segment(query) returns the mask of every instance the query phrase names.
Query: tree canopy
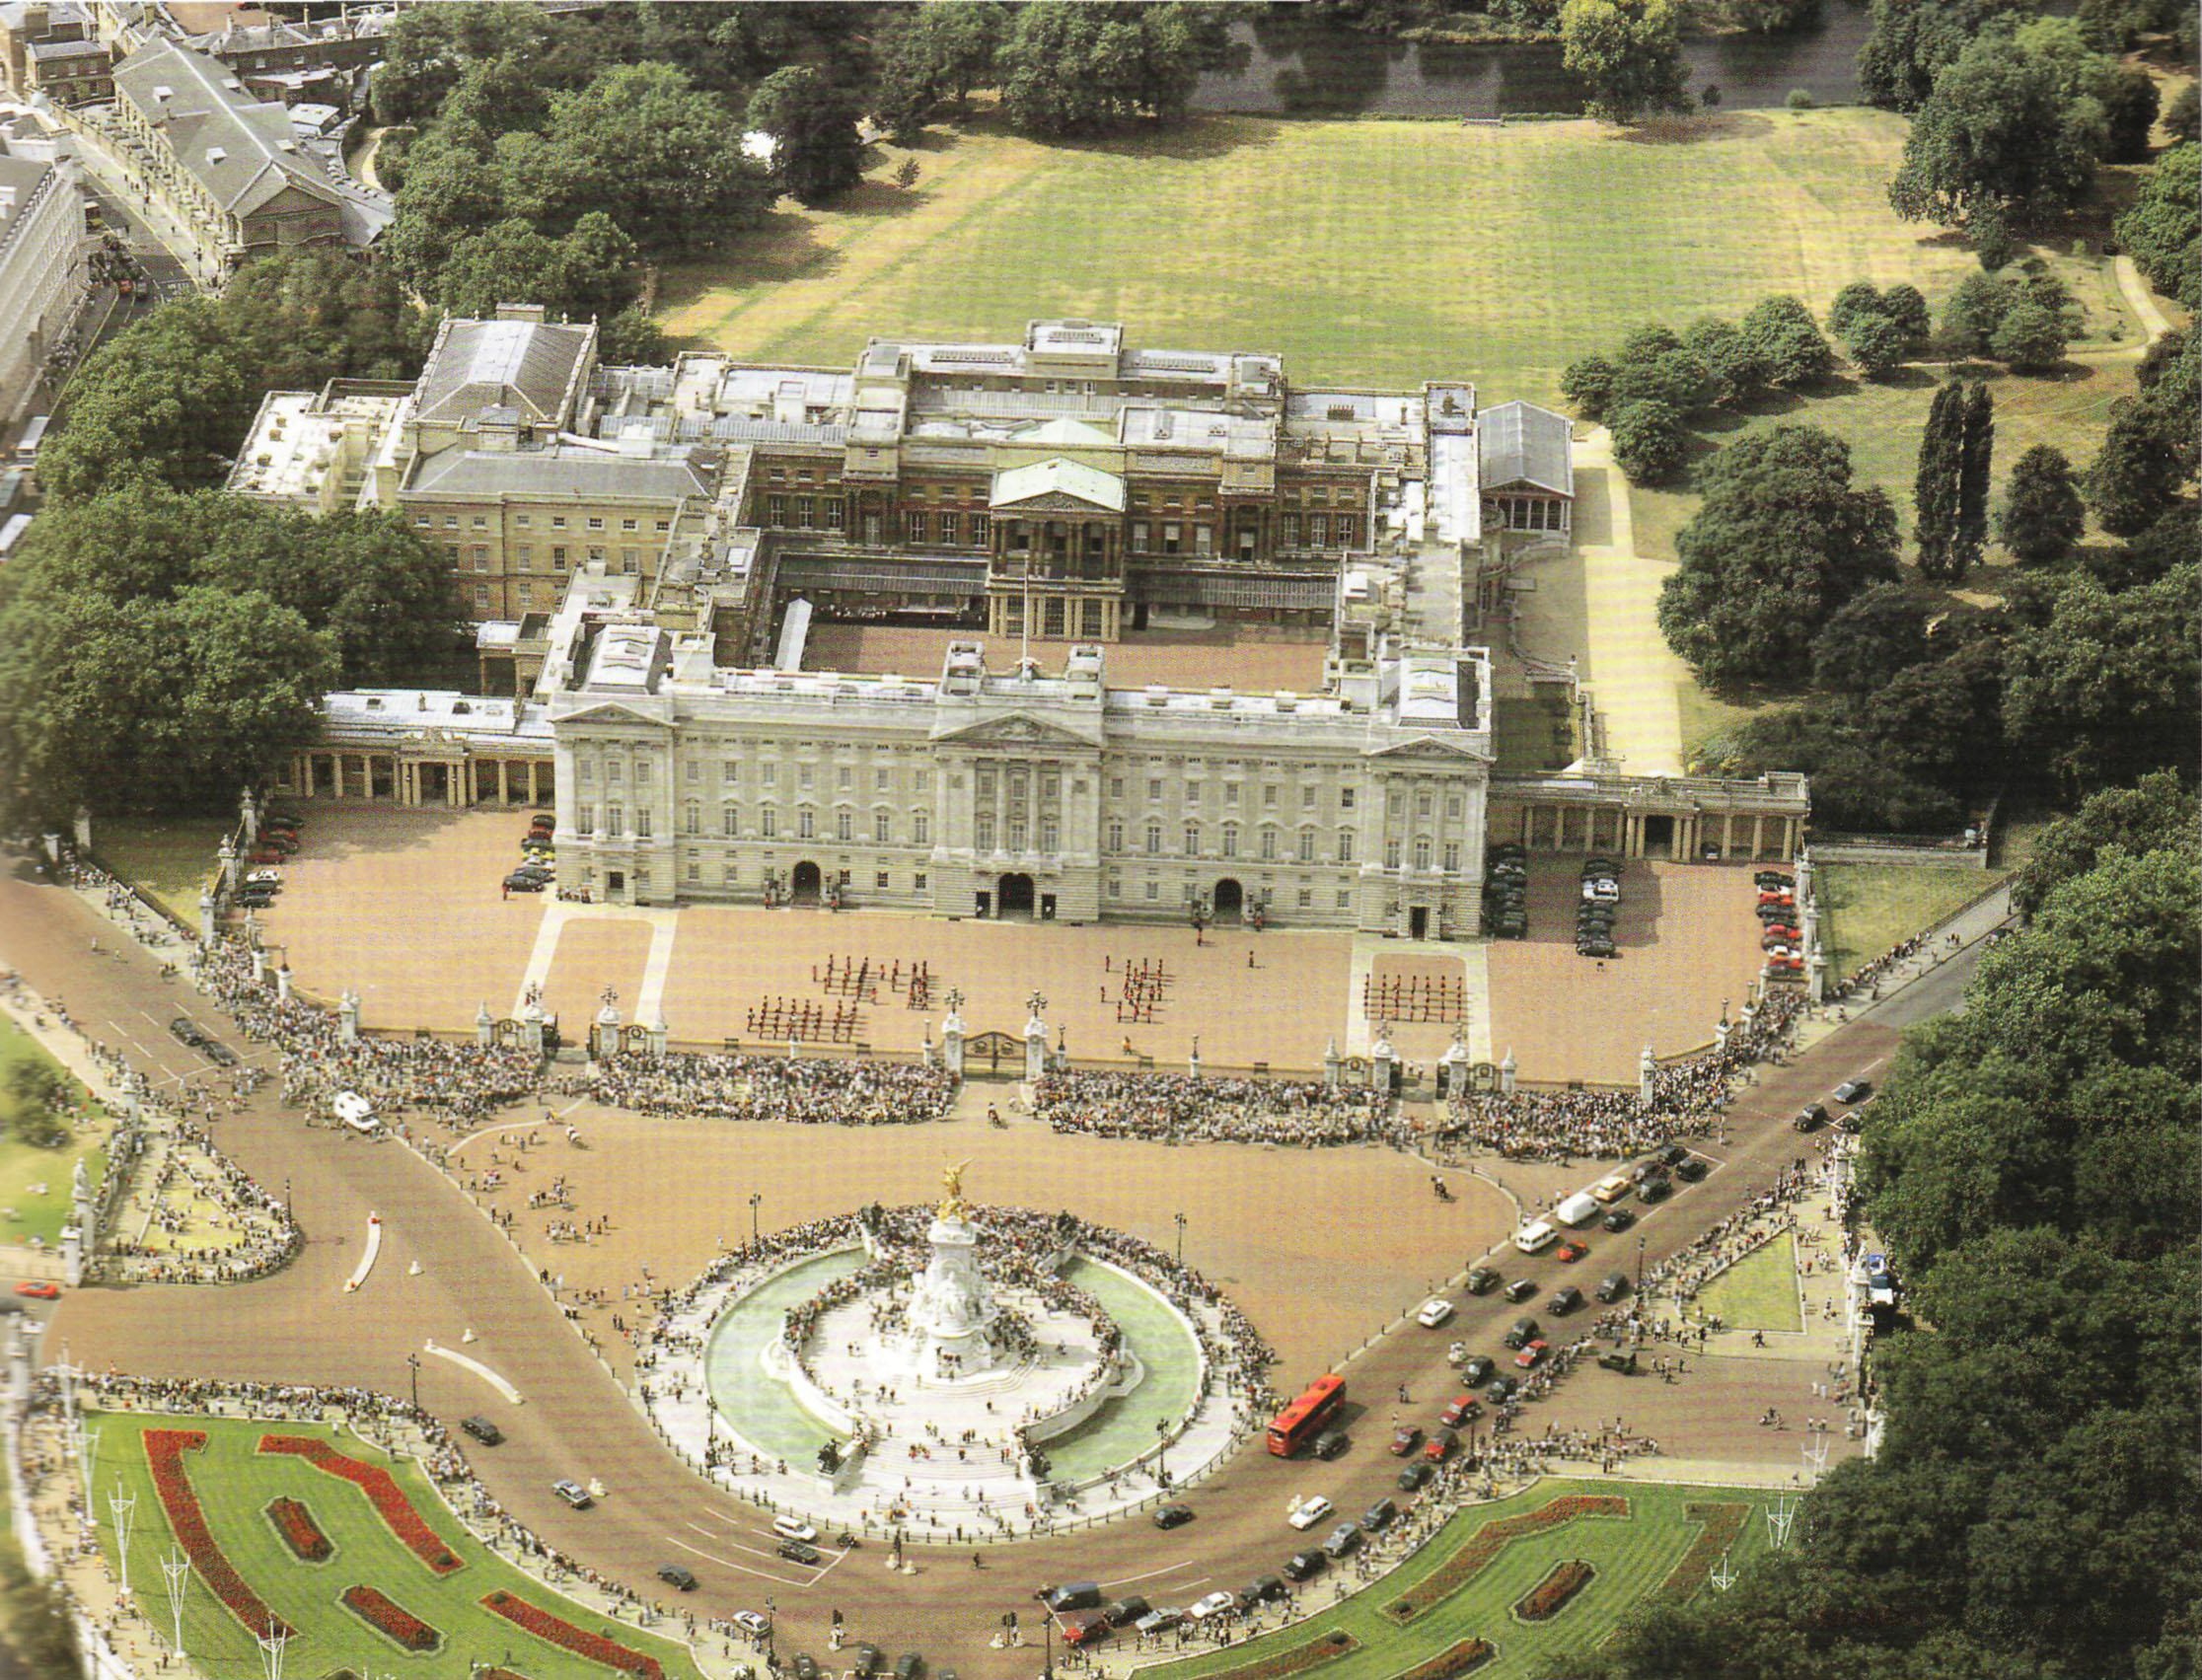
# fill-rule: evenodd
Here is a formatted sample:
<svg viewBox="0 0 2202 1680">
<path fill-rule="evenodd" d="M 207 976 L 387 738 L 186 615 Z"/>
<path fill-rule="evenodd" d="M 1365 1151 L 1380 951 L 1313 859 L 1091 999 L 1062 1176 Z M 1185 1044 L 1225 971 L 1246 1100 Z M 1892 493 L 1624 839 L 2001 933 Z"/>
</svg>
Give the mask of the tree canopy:
<svg viewBox="0 0 2202 1680">
<path fill-rule="evenodd" d="M 1565 68 L 1589 84 L 1588 112 L 1615 122 L 1630 122 L 1647 112 L 1687 111 L 1691 107 L 1686 68 L 1679 49 L 1680 12 L 1671 0 L 1565 0 L 1558 13 Z"/>
<path fill-rule="evenodd" d="M 1899 216 L 1962 228 L 1986 212 L 2027 218 L 2073 204 L 2090 189 L 2102 140 L 2100 107 L 2082 108 L 2067 92 L 2057 63 L 1999 32 L 1979 36 L 1935 75 L 1932 90 L 1917 111 L 1888 196 Z"/>
</svg>

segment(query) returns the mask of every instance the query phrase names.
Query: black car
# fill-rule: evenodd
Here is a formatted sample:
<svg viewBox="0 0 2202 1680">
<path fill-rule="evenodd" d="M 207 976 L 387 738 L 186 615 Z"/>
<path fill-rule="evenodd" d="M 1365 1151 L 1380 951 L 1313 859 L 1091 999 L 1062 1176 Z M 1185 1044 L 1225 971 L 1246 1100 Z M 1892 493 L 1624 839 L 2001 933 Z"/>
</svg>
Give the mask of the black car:
<svg viewBox="0 0 2202 1680">
<path fill-rule="evenodd" d="M 1601 1220 L 1602 1227 L 1606 1232 L 1617 1233 L 1627 1230 L 1635 1223 L 1636 1217 L 1634 1212 L 1624 1207 L 1617 1207 L 1608 1211 Z"/>
<path fill-rule="evenodd" d="M 1503 1296 L 1509 1302 L 1516 1304 L 1533 1296 L 1538 1286 L 1532 1278 L 1518 1278 L 1506 1285 Z"/>
<path fill-rule="evenodd" d="M 1249 1606 L 1278 1599 L 1284 1595 L 1284 1582 L 1276 1574 L 1265 1574 L 1254 1578 L 1240 1594 L 1241 1600 Z"/>
<path fill-rule="evenodd" d="M 1829 1113 L 1823 1104 L 1815 1102 L 1805 1106 L 1793 1121 L 1793 1128 L 1799 1132 L 1810 1132 L 1827 1123 Z"/>
<path fill-rule="evenodd" d="M 1145 1598 L 1136 1595 L 1130 1595 L 1107 1606 L 1104 1613 L 1111 1627 L 1121 1628 L 1149 1613 L 1152 1607 Z"/>
<path fill-rule="evenodd" d="M 793 1658 L 792 1665 L 794 1680 L 820 1680 L 820 1670 L 816 1660 L 807 1654 L 798 1652 Z"/>
<path fill-rule="evenodd" d="M 790 1539 L 780 1542 L 777 1548 L 778 1557 L 803 1565 L 817 1565 L 821 1560 L 821 1555 L 817 1548 L 807 1543 Z"/>
<path fill-rule="evenodd" d="M 897 1658 L 894 1671 L 898 1680 L 918 1680 L 923 1669 L 923 1661 L 920 1653 L 914 1651 L 907 1651 Z"/>
<path fill-rule="evenodd" d="M 1583 1299 L 1580 1289 L 1569 1284 L 1557 1291 L 1548 1302 L 1546 1310 L 1555 1316 L 1565 1316 L 1581 1306 Z"/>
<path fill-rule="evenodd" d="M 1755 873 L 1753 879 L 1755 887 L 1763 891 L 1779 890 L 1794 887 L 1794 877 L 1779 871 L 1768 870 Z"/>
<path fill-rule="evenodd" d="M 1533 1316 L 1523 1316 L 1515 1320 L 1504 1337 L 1504 1345 L 1510 1350 L 1519 1350 L 1538 1337 L 1541 1328 Z"/>
<path fill-rule="evenodd" d="M 1173 1503 L 1160 1506 L 1153 1512 L 1152 1521 L 1157 1529 L 1167 1530 L 1191 1521 L 1194 1514 L 1190 1507 Z"/>
<path fill-rule="evenodd" d="M 1655 1158 L 1639 1163 L 1630 1170 L 1630 1181 L 1640 1187 L 1651 1181 L 1666 1177 L 1668 1169 L 1662 1159 Z"/>
<path fill-rule="evenodd" d="M 1501 1375 L 1492 1381 L 1485 1390 L 1485 1396 L 1488 1402 L 1494 1406 L 1505 1405 L 1519 1390 L 1519 1381 L 1513 1375 Z"/>
<path fill-rule="evenodd" d="M 1691 1158 L 1691 1150 L 1679 1143 L 1670 1143 L 1655 1153 L 1654 1159 L 1662 1165 L 1672 1168 Z"/>
<path fill-rule="evenodd" d="M 219 1066 L 232 1067 L 238 1065 L 240 1059 L 236 1054 L 221 1042 L 208 1038 L 198 1047 L 202 1055 Z"/>
<path fill-rule="evenodd" d="M 1601 959 L 1612 958 L 1618 955 L 1617 947 L 1610 940 L 1585 940 L 1578 942 L 1577 950 L 1579 954 Z"/>
<path fill-rule="evenodd" d="M 1600 1354 L 1597 1361 L 1600 1368 L 1626 1375 L 1635 1374 L 1637 1367 L 1637 1355 L 1634 1350 L 1626 1352 L 1615 1350 Z"/>
<path fill-rule="evenodd" d="M 1473 1354 L 1461 1363 L 1460 1376 L 1463 1383 L 1471 1387 L 1487 1382 L 1496 1371 L 1496 1362 L 1487 1355 Z"/>
<path fill-rule="evenodd" d="M 1639 1188 L 1639 1201 L 1649 1205 L 1654 1205 L 1667 1199 L 1672 1193 L 1672 1183 L 1664 1177 L 1648 1181 Z"/>
<path fill-rule="evenodd" d="M 1427 1461 L 1418 1459 L 1404 1467 L 1395 1479 L 1397 1488 L 1411 1493 L 1419 1490 L 1432 1477 L 1434 1467 Z"/>
<path fill-rule="evenodd" d="M 503 1439 L 502 1431 L 489 1419 L 477 1415 L 464 1419 L 461 1425 L 466 1433 L 484 1445 L 498 1445 Z"/>
<path fill-rule="evenodd" d="M 1838 1086 L 1833 1093 L 1835 1101 L 1848 1105 L 1855 1105 L 1870 1095 L 1873 1087 L 1871 1081 L 1863 1078 L 1849 1080 Z"/>
<path fill-rule="evenodd" d="M 1283 1572 L 1286 1578 L 1295 1582 L 1306 1580 L 1324 1568 L 1326 1561 L 1321 1551 L 1303 1551 L 1292 1555 L 1283 1566 Z"/>
<path fill-rule="evenodd" d="M 856 1645 L 852 1666 L 853 1672 L 863 1680 L 876 1673 L 885 1656 L 877 1646 L 867 1643 Z"/>
<path fill-rule="evenodd" d="M 1466 1286 L 1471 1295 L 1480 1295 L 1488 1292 L 1501 1282 L 1501 1274 L 1494 1268 L 1478 1265 L 1467 1274 Z"/>
<path fill-rule="evenodd" d="M 508 875 L 503 882 L 504 889 L 509 892 L 541 893 L 550 886 L 554 878 L 550 872 L 519 870 Z"/>
<path fill-rule="evenodd" d="M 659 1578 L 680 1591 L 690 1591 L 696 1588 L 697 1580 L 693 1573 L 681 1566 L 669 1564 L 659 1567 L 656 1572 Z"/>
<path fill-rule="evenodd" d="M 203 1030 L 187 1017 L 178 1017 L 170 1023 L 171 1035 L 187 1048 L 202 1049 L 208 1040 Z"/>
<path fill-rule="evenodd" d="M 1594 1292 L 1600 1302 L 1611 1303 L 1629 1292 L 1630 1282 L 1628 1276 L 1624 1272 L 1616 1271 L 1607 1274 L 1597 1286 Z"/>
<path fill-rule="evenodd" d="M 1674 1171 L 1675 1176 L 1687 1182 L 1695 1183 L 1703 1180 L 1710 1170 L 1710 1165 L 1704 1158 L 1693 1155 L 1675 1165 Z"/>
</svg>

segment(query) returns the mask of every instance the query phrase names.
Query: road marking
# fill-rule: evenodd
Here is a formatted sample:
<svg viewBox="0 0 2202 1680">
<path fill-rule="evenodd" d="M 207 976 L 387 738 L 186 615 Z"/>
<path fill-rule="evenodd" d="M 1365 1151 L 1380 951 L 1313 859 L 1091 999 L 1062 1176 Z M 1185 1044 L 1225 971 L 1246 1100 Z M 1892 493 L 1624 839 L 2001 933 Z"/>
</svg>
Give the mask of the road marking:
<svg viewBox="0 0 2202 1680">
<path fill-rule="evenodd" d="M 688 1522 L 685 1526 L 717 1542 L 732 1545 L 734 1549 L 741 1550 L 762 1558 L 777 1557 L 775 1552 L 769 1552 L 744 1544 L 738 1539 L 729 1540 L 710 1531 L 693 1522 Z"/>
<path fill-rule="evenodd" d="M 710 1554 L 669 1535 L 663 1537 L 667 1543 L 678 1547 L 709 1562 L 790 1587 L 801 1587 L 814 1584 L 810 1581 L 785 1577 Z"/>
<path fill-rule="evenodd" d="M 382 1239 L 382 1228 L 378 1213 L 370 1212 L 368 1222 L 368 1236 L 362 1259 L 354 1273 L 341 1288 L 344 1293 L 356 1292 L 372 1270 L 378 1257 Z"/>
<path fill-rule="evenodd" d="M 1196 1566 L 1188 1564 L 1178 1564 L 1148 1571 L 1144 1573 L 1098 1583 L 1099 1585 L 1111 1587 L 1132 1584 L 1159 1576 L 1171 1574 Z"/>
<path fill-rule="evenodd" d="M 459 1365 L 475 1373 L 495 1388 L 508 1403 L 523 1404 L 522 1395 L 513 1384 L 478 1360 L 450 1349 L 441 1347 L 432 1340 L 424 1343 L 424 1351 Z"/>
</svg>

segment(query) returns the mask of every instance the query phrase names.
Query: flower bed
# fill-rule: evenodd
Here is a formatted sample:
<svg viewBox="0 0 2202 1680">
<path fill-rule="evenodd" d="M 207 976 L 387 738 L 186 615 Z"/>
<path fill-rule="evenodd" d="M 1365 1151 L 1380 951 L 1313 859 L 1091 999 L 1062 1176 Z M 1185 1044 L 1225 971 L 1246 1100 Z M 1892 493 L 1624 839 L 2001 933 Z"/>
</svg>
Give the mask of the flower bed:
<svg viewBox="0 0 2202 1680">
<path fill-rule="evenodd" d="M 1343 1630 L 1335 1630 L 1312 1642 L 1286 1649 L 1247 1665 L 1222 1671 L 1210 1680 L 1284 1680 L 1358 1648 L 1360 1641 Z"/>
<path fill-rule="evenodd" d="M 1595 1572 L 1590 1565 L 1580 1560 L 1569 1560 L 1556 1565 L 1533 1589 L 1513 1606 L 1513 1614 L 1525 1621 L 1544 1621 L 1555 1615 L 1591 1581 Z"/>
<path fill-rule="evenodd" d="M 263 1454 L 285 1454 L 303 1458 L 317 1468 L 350 1482 L 362 1490 L 381 1518 L 399 1540 L 438 1575 L 453 1572 L 463 1566 L 448 1544 L 431 1529 L 387 1471 L 348 1456 L 316 1436 L 262 1435 L 257 1449 Z"/>
<path fill-rule="evenodd" d="M 250 1588 L 214 1541 L 182 1460 L 183 1452 L 202 1449 L 208 1439 L 202 1430 L 147 1428 L 141 1436 L 155 1487 L 174 1534 L 195 1570 L 214 1596 L 257 1638 L 287 1636 L 294 1631 L 272 1614 Z"/>
<path fill-rule="evenodd" d="M 528 1677 L 516 1670 L 501 1666 L 492 1666 L 478 1671 L 474 1680 L 528 1680 Z"/>
<path fill-rule="evenodd" d="M 332 1555 L 333 1547 L 302 1502 L 286 1497 L 278 1497 L 271 1501 L 264 1512 L 287 1547 L 303 1563 L 324 1563 Z"/>
<path fill-rule="evenodd" d="M 1434 1656 L 1405 1671 L 1399 1680 L 1453 1680 L 1478 1668 L 1497 1654 L 1496 1648 L 1488 1642 L 1477 1637 L 1460 1641 Z"/>
<path fill-rule="evenodd" d="M 589 1633 L 500 1589 L 484 1596 L 479 1603 L 528 1633 L 583 1658 L 648 1680 L 663 1680 L 662 1668 L 657 1659 L 623 1646 L 607 1636 Z"/>
<path fill-rule="evenodd" d="M 436 1629 L 399 1606 L 378 1589 L 364 1584 L 354 1584 L 341 1595 L 341 1602 L 364 1622 L 404 1649 L 415 1652 L 430 1652 L 440 1644 L 440 1636 Z"/>
<path fill-rule="evenodd" d="M 1386 1615 L 1401 1625 L 1410 1622 L 1455 1592 L 1515 1540 L 1587 1516 L 1629 1516 L 1628 1498 L 1612 1495 L 1568 1495 L 1555 1497 L 1535 1509 L 1485 1523 L 1446 1560 L 1408 1594 L 1383 1607 Z"/>
<path fill-rule="evenodd" d="M 1735 1545 L 1748 1521 L 1751 1507 L 1741 1502 L 1692 1503 L 1685 1508 L 1688 1518 L 1704 1525 L 1699 1534 L 1657 1590 L 1657 1598 L 1670 1603 L 1686 1603 L 1703 1588 L 1719 1559 Z"/>
</svg>

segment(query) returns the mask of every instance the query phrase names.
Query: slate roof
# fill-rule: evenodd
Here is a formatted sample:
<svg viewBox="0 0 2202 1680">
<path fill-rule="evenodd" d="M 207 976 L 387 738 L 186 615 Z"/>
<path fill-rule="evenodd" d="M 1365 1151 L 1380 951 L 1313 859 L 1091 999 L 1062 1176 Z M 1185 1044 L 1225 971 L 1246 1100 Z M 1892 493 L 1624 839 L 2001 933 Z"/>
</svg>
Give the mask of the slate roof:
<svg viewBox="0 0 2202 1680">
<path fill-rule="evenodd" d="M 181 165 L 201 182 L 225 210 L 241 216 L 251 214 L 290 187 L 340 208 L 346 198 L 296 147 L 287 112 L 280 104 L 255 102 L 225 66 L 165 39 L 153 41 L 129 55 L 113 71 L 117 97 L 127 99 L 151 124 L 162 130 Z M 156 97 L 156 88 L 169 89 L 165 112 Z"/>
<path fill-rule="evenodd" d="M 677 502 L 690 497 L 708 498 L 712 487 L 687 457 L 626 457 L 592 449 L 553 446 L 514 451 L 480 451 L 456 447 L 440 451 L 421 461 L 406 487 L 408 491 L 489 499 L 503 493 Z"/>
<path fill-rule="evenodd" d="M 1478 418 L 1481 485 L 1488 491 L 1512 483 L 1526 483 L 1565 496 L 1573 497 L 1571 424 L 1566 416 L 1517 400 L 1485 409 Z"/>
<path fill-rule="evenodd" d="M 530 423 L 550 423 L 558 418 L 590 341 L 589 328 L 516 321 L 450 320 L 419 379 L 416 413 L 421 422 L 457 425 L 487 406 L 513 407 Z"/>
</svg>

